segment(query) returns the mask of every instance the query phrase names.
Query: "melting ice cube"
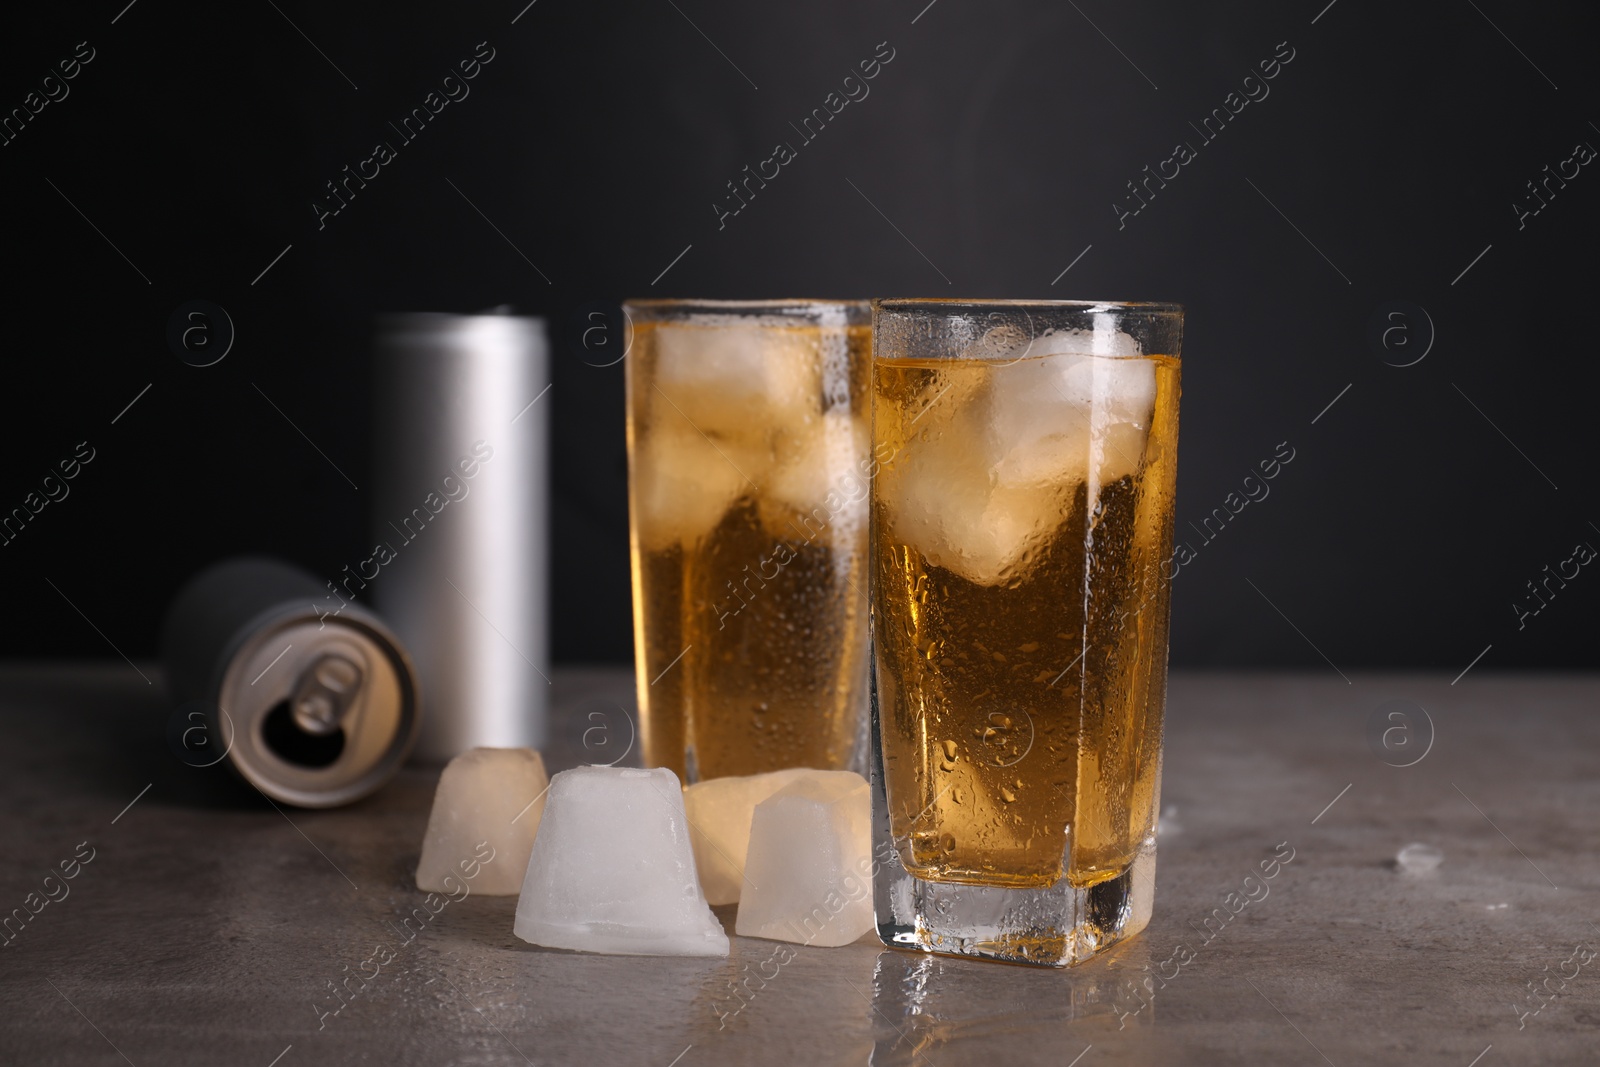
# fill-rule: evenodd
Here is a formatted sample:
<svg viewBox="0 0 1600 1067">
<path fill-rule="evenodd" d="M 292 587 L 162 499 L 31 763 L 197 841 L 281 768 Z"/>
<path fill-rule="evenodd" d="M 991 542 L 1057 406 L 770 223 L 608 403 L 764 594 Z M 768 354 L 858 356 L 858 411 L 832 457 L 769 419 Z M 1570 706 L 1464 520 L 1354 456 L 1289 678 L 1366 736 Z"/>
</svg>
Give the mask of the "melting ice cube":
<svg viewBox="0 0 1600 1067">
<path fill-rule="evenodd" d="M 684 788 L 684 801 L 700 884 L 709 903 L 715 905 L 736 903 L 740 898 L 753 812 L 757 804 L 798 778 L 813 773 L 803 769 L 791 769 L 748 776 L 735 776 L 710 779 Z"/>
<path fill-rule="evenodd" d="M 889 505 L 894 530 L 933 562 L 980 584 L 995 585 L 1014 575 L 1030 554 L 1042 547 L 1073 509 L 1078 486 L 1087 484 L 1086 507 L 1095 508 L 1101 488 L 1138 471 L 1144 454 L 1156 392 L 1154 364 L 1140 357 L 1137 342 L 1125 333 L 1097 330 L 1052 332 L 1005 351 L 1012 359 L 954 365 L 946 375 L 949 393 L 962 397 L 959 404 L 930 403 L 905 455 L 894 458 L 882 477 L 880 492 Z"/>
<path fill-rule="evenodd" d="M 1396 869 L 1402 873 L 1419 874 L 1431 872 L 1439 867 L 1443 859 L 1443 852 L 1434 846 L 1421 843 L 1411 843 L 1401 848 L 1395 857 Z"/>
<path fill-rule="evenodd" d="M 768 319 L 737 316 L 703 315 L 686 322 L 661 324 L 656 330 L 656 388 L 702 432 L 743 436 L 773 425 L 792 425 L 822 414 L 823 388 L 817 329 L 779 325 Z"/>
<path fill-rule="evenodd" d="M 853 772 L 810 772 L 777 791 L 756 806 L 751 824 L 750 843 L 736 925 L 737 934 L 833 948 L 854 942 L 874 927 L 869 825 L 869 791 L 866 781 Z"/>
<path fill-rule="evenodd" d="M 1175 836 L 1183 832 L 1183 827 L 1178 818 L 1178 808 L 1174 805 L 1168 805 L 1159 812 L 1156 834 L 1160 837 L 1168 837 Z"/>
<path fill-rule="evenodd" d="M 952 440 L 925 443 L 902 458 L 903 471 L 883 480 L 885 495 L 890 499 L 894 534 L 919 549 L 933 565 L 949 569 L 979 584 L 996 585 L 1008 578 L 1066 517 L 1073 499 L 1064 489 L 1047 485 L 1008 487 L 995 486 L 975 455 Z"/>
<path fill-rule="evenodd" d="M 753 491 L 749 479 L 761 479 L 766 464 L 765 445 L 753 449 L 731 440 L 717 440 L 701 434 L 670 413 L 636 441 L 633 494 L 640 542 L 646 550 L 691 544 L 714 529 L 733 502 L 743 493 Z"/>
<path fill-rule="evenodd" d="M 540 754 L 528 748 L 475 748 L 452 759 L 441 774 L 423 842 L 416 878 L 418 889 L 431 892 L 458 892 L 465 884 L 471 892 L 489 895 L 517 895 L 542 815 L 548 780 Z M 469 884 L 460 865 L 473 859 L 478 845 L 486 840 L 493 849 L 494 860 L 484 864 Z"/>
<path fill-rule="evenodd" d="M 1099 486 L 1137 471 L 1143 452 L 1156 392 L 1154 363 L 1139 358 L 1107 358 L 1125 353 L 1138 357 L 1138 344 L 1126 334 L 1116 333 L 1103 339 L 1086 331 L 1069 331 L 1036 338 L 1024 359 L 992 371 L 989 434 L 998 482 L 1011 485 L 1085 480 L 1092 471 Z"/>
<path fill-rule="evenodd" d="M 618 955 L 727 956 L 730 942 L 700 891 L 679 780 L 671 771 L 581 766 L 553 778 L 541 827 L 532 850 L 517 907 L 514 932 L 525 941 L 549 947 Z"/>
<path fill-rule="evenodd" d="M 898 454 L 888 457 L 878 477 L 878 495 L 887 506 L 894 534 L 917 548 L 933 565 L 946 568 L 983 585 L 999 584 L 1067 517 L 1077 481 L 1000 484 L 994 472 L 995 457 L 987 442 L 988 377 L 993 369 L 985 365 L 956 365 L 928 385 L 932 394 L 918 403 L 913 436 Z"/>
<path fill-rule="evenodd" d="M 851 544 L 850 538 L 866 523 L 869 482 L 863 469 L 868 457 L 870 432 L 865 419 L 853 415 L 846 407 L 837 408 L 799 426 L 780 426 L 775 433 L 775 460 L 761 496 L 762 520 L 771 533 L 786 537 L 817 538 L 824 544 Z"/>
</svg>

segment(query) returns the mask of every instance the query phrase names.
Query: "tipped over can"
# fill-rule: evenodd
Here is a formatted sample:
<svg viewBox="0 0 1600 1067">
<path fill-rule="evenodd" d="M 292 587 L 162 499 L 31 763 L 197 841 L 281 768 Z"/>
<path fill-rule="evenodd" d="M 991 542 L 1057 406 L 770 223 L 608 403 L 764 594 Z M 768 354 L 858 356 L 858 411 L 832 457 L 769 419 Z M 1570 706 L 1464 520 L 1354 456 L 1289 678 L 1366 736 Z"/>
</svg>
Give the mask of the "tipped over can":
<svg viewBox="0 0 1600 1067">
<path fill-rule="evenodd" d="M 226 760 L 232 770 L 271 799 L 300 807 L 325 808 L 351 803 L 376 791 L 402 766 L 415 741 L 420 723 L 419 686 L 408 654 L 390 629 L 372 613 L 350 604 L 337 614 L 327 611 L 325 585 L 303 570 L 271 559 L 243 557 L 214 565 L 193 577 L 173 600 L 162 628 L 161 651 L 169 692 L 181 709 L 169 727 L 182 756 L 194 750 L 191 735 L 203 739 L 209 757 L 197 766 Z"/>
</svg>

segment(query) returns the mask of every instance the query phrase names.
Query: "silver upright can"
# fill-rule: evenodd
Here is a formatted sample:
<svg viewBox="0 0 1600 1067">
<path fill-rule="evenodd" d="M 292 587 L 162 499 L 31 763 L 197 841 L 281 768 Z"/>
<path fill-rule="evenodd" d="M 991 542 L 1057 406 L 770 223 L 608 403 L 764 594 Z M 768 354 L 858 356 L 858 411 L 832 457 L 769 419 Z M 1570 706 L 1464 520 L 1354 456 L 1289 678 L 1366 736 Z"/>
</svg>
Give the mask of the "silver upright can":
<svg viewBox="0 0 1600 1067">
<path fill-rule="evenodd" d="M 428 711 L 414 755 L 422 762 L 442 762 L 472 747 L 539 747 L 545 739 L 547 628 L 547 544 L 548 354 L 543 320 L 507 315 L 405 314 L 379 319 L 373 382 L 375 411 L 373 556 L 359 564 L 357 578 L 371 585 L 372 601 L 414 654 Z"/>
</svg>

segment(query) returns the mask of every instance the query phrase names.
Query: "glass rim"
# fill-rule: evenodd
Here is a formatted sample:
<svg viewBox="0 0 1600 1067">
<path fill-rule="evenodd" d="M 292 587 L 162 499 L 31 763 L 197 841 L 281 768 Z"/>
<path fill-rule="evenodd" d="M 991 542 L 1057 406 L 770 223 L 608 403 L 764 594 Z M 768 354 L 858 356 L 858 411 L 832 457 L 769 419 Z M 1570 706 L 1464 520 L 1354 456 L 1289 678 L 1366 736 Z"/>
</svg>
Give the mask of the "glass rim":
<svg viewBox="0 0 1600 1067">
<path fill-rule="evenodd" d="M 718 311 L 745 311 L 770 312 L 788 309 L 800 309 L 832 307 L 869 308 L 872 301 L 865 299 L 794 298 L 751 300 L 735 300 L 700 298 L 639 298 L 622 300 L 622 307 L 649 309 L 702 309 Z"/>
<path fill-rule="evenodd" d="M 963 308 L 1033 309 L 1077 309 L 1094 312 L 1106 312 L 1127 310 L 1150 314 L 1184 314 L 1184 305 L 1175 302 L 1095 300 L 948 298 L 935 297 L 931 298 L 874 298 L 871 303 L 874 312 L 945 308 L 953 310 Z"/>
</svg>

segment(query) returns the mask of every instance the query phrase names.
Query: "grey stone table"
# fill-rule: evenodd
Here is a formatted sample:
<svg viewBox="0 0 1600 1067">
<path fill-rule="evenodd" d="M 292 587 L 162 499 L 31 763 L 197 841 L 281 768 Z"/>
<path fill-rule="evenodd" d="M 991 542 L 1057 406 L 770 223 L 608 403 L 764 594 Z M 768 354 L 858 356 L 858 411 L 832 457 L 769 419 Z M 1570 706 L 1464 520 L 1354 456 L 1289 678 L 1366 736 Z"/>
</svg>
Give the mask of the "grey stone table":
<svg viewBox="0 0 1600 1067">
<path fill-rule="evenodd" d="M 0 952 L 0 1063 L 33 1065 L 610 1064 L 662 1067 L 741 1063 L 985 1065 L 1234 1064 L 1593 1064 L 1600 1061 L 1600 961 L 1584 963 L 1600 940 L 1599 678 L 1469 675 L 1464 679 L 1390 675 L 1176 675 L 1171 686 L 1156 911 L 1148 931 L 1105 959 L 1060 973 L 884 951 L 870 937 L 842 949 L 795 948 L 788 963 L 776 943 L 735 937 L 728 960 L 595 957 L 539 950 L 512 935 L 513 900 L 474 896 L 448 906 L 406 944 L 394 928 L 423 899 L 411 882 L 436 772 L 412 768 L 373 799 L 336 812 L 278 811 L 219 772 L 187 768 L 165 750 L 163 695 L 124 664 L 0 668 L 0 915 L 21 906 L 60 862 L 92 857 Z M 628 742 L 633 701 L 625 671 L 561 671 L 554 681 L 559 733 L 547 756 L 552 769 L 612 759 Z M 330 986 L 360 972 L 377 944 L 394 945 L 394 959 L 341 1009 Z M 1395 864 L 1396 851 L 1414 842 L 1442 851 L 1438 869 L 1416 874 Z M 1261 860 L 1291 855 L 1260 881 Z"/>
</svg>

